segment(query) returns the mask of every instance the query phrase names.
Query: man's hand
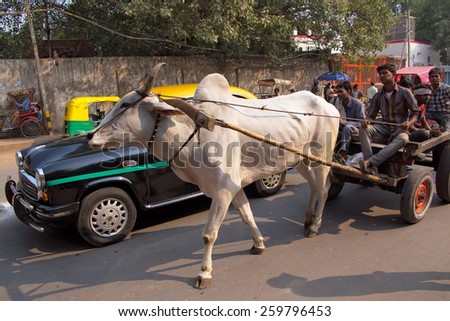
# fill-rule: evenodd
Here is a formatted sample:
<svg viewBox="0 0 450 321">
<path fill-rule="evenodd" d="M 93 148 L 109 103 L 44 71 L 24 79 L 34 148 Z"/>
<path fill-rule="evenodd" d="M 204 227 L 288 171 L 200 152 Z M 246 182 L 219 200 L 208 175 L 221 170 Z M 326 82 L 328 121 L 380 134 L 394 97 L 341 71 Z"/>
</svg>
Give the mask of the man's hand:
<svg viewBox="0 0 450 321">
<path fill-rule="evenodd" d="M 404 131 L 408 131 L 408 130 L 410 126 L 410 122 L 408 121 L 406 121 L 401 124 L 401 129 Z"/>
<path fill-rule="evenodd" d="M 363 128 L 367 128 L 370 123 L 371 122 L 367 120 L 363 120 L 362 122 L 361 120 L 361 127 Z"/>
<path fill-rule="evenodd" d="M 408 131 L 410 127 L 411 127 L 417 122 L 418 118 L 417 116 L 413 116 L 409 121 L 405 121 L 405 122 L 401 124 L 401 127 L 403 131 Z"/>
</svg>

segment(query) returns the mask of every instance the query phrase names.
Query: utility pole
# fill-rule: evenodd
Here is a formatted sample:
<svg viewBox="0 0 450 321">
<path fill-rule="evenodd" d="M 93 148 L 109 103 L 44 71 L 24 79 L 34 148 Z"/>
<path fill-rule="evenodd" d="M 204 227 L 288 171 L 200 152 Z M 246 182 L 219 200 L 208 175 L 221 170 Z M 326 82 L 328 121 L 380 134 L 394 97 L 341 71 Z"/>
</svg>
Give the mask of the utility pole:
<svg viewBox="0 0 450 321">
<path fill-rule="evenodd" d="M 44 4 L 46 9 L 45 15 L 46 29 L 47 35 L 48 53 L 50 59 L 52 56 L 51 46 L 50 42 L 51 36 L 50 26 L 49 19 L 48 2 L 47 1 L 49 0 L 44 0 Z"/>
<path fill-rule="evenodd" d="M 48 128 L 46 120 L 46 115 L 45 110 L 47 106 L 47 97 L 43 80 L 42 73 L 42 69 L 40 63 L 39 54 L 37 46 L 34 27 L 33 25 L 31 13 L 29 5 L 29 0 L 24 0 L 25 9 L 26 9 L 27 16 L 30 32 L 34 54 L 38 81 L 38 85 L 42 102 L 41 111 L 43 118 L 43 123 L 46 130 L 48 133 Z"/>
<path fill-rule="evenodd" d="M 411 32 L 410 13 L 410 1 L 407 1 L 407 42 L 407 54 L 408 52 L 407 59 L 407 67 L 410 67 L 411 65 Z"/>
</svg>

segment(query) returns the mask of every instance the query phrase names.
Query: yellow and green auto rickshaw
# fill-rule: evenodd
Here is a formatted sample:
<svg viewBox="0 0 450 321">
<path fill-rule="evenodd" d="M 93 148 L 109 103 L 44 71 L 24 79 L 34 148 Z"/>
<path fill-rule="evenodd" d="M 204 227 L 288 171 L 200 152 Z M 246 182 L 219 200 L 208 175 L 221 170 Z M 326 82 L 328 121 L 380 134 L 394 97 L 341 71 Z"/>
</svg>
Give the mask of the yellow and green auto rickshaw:
<svg viewBox="0 0 450 321">
<path fill-rule="evenodd" d="M 118 96 L 86 96 L 84 97 L 77 97 L 72 99 L 65 105 L 64 126 L 64 137 L 74 136 L 86 133 L 90 131 L 98 125 L 98 124 L 120 99 Z"/>
<path fill-rule="evenodd" d="M 88 96 L 74 98 L 67 103 L 65 107 L 64 128 L 64 137 L 74 136 L 86 133 L 96 127 L 105 116 L 120 99 L 118 96 Z M 156 87 L 152 88 L 152 92 L 158 95 L 163 99 L 179 98 L 189 100 L 193 97 L 199 84 L 179 84 Z M 230 86 L 230 90 L 231 94 L 237 97 L 249 99 L 254 99 L 258 98 L 248 91 L 238 87 Z"/>
</svg>

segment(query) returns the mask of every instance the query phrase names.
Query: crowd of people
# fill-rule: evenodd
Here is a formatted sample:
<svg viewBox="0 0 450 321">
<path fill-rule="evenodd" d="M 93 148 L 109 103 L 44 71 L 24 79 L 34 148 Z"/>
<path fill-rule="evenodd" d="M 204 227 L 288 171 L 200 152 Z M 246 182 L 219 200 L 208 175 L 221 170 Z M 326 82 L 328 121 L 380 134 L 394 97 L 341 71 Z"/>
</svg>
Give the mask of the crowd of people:
<svg viewBox="0 0 450 321">
<path fill-rule="evenodd" d="M 325 86 L 322 94 L 324 98 L 340 112 L 340 121 L 339 138 L 336 148 L 336 154 L 341 162 L 345 163 L 353 135 L 359 135 L 363 157 L 359 164 L 360 169 L 364 172 L 370 174 L 377 174 L 379 166 L 393 155 L 410 141 L 420 142 L 439 135 L 444 131 L 450 130 L 450 86 L 442 82 L 442 76 L 440 68 L 434 68 L 429 71 L 430 84 L 423 84 L 417 80 L 413 82 L 406 78 L 401 79 L 399 83 L 395 82 L 396 68 L 394 64 L 385 64 L 378 66 L 377 71 L 382 87 L 378 90 L 373 81 L 365 96 L 359 89 L 357 84 L 352 85 L 347 80 L 334 86 L 330 83 Z M 380 151 L 374 154 L 372 148 L 372 143 L 381 143 L 386 145 Z M 315 82 L 313 88 L 315 94 L 320 95 L 317 85 Z M 365 99 L 365 104 L 361 101 Z"/>
</svg>

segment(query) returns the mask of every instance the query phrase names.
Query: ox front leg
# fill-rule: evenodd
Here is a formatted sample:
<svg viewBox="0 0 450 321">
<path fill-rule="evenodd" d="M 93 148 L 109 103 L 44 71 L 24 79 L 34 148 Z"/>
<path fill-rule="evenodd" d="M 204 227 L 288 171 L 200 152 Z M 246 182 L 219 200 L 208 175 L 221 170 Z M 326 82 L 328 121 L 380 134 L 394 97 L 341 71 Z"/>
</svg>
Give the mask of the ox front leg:
<svg viewBox="0 0 450 321">
<path fill-rule="evenodd" d="M 247 225 L 249 229 L 252 236 L 253 241 L 253 245 L 250 251 L 251 254 L 259 255 L 264 251 L 265 247 L 264 243 L 264 239 L 257 226 L 247 197 L 243 189 L 241 189 L 235 196 L 232 202 L 237 209 L 243 222 Z"/>
<path fill-rule="evenodd" d="M 207 224 L 205 226 L 202 235 L 204 246 L 204 255 L 201 270 L 196 280 L 194 287 L 198 289 L 203 289 L 208 287 L 212 281 L 212 273 L 213 269 L 212 264 L 212 253 L 214 244 L 218 236 L 218 232 L 231 202 L 232 196 L 225 193 L 228 195 L 221 195 L 212 199 L 212 203 L 209 212 Z"/>
</svg>

